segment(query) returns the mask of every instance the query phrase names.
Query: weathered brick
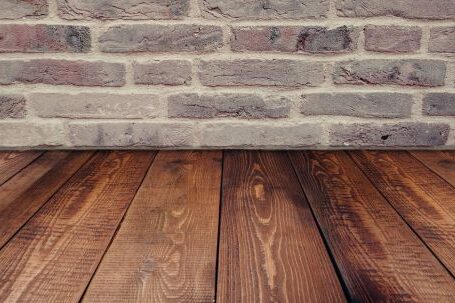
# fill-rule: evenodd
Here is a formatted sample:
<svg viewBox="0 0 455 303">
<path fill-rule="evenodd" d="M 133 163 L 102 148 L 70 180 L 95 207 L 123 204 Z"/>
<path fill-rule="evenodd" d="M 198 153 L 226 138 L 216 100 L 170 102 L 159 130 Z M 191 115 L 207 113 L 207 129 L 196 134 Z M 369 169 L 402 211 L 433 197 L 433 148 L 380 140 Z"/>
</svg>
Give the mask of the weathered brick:
<svg viewBox="0 0 455 303">
<path fill-rule="evenodd" d="M 455 94 L 451 93 L 430 93 L 425 96 L 423 102 L 423 110 L 424 114 L 432 116 L 455 116 Z"/>
<path fill-rule="evenodd" d="M 426 86 L 431 87 L 445 85 L 446 66 L 444 61 L 436 60 L 421 60 L 417 59 L 395 60 L 376 60 L 353 61 L 341 62 L 336 65 L 333 77 L 335 84 L 354 84 L 358 85 L 365 84 L 394 84 L 412 86 Z"/>
<path fill-rule="evenodd" d="M 16 60 L 8 61 L 0 61 L 0 84 L 3 85 L 18 83 L 34 84 L 39 83 L 54 85 L 98 86 L 106 86 L 108 87 L 121 86 L 125 84 L 124 76 L 125 74 L 124 64 L 109 63 L 98 61 L 71 61 L 65 60 L 35 59 L 37 60 L 23 61 Z"/>
<path fill-rule="evenodd" d="M 42 147 L 60 146 L 64 144 L 65 140 L 64 133 L 64 129 L 61 123 L 57 122 L 48 121 L 41 123 L 10 121 L 7 122 L 0 122 L 0 147 L 5 148 L 19 148 Z"/>
<path fill-rule="evenodd" d="M 160 105 L 159 96 L 146 94 L 114 94 L 92 93 L 71 94 L 47 93 L 35 93 L 30 95 L 29 100 L 29 105 L 35 115 L 45 118 L 96 118 L 103 119 L 126 118 L 152 118 L 157 116 L 160 112 Z"/>
<path fill-rule="evenodd" d="M 47 25 L 34 25 L 16 24 L 14 25 L 0 25 L 0 52 L 61 52 L 89 52 L 91 45 L 91 37 L 89 28 L 84 26 Z"/>
<path fill-rule="evenodd" d="M 266 98 L 252 94 L 238 94 L 226 93 L 224 94 L 181 94 L 173 95 L 168 98 L 168 113 L 170 118 L 198 118 L 203 119 L 220 117 L 244 118 L 249 119 L 278 118 L 284 118 L 289 116 L 290 108 L 290 102 L 287 98 L 271 96 Z"/>
<path fill-rule="evenodd" d="M 25 106 L 26 102 L 25 97 L 21 95 L 0 95 L 0 119 L 11 118 L 24 118 L 26 114 L 26 110 Z"/>
<path fill-rule="evenodd" d="M 357 47 L 357 42 L 359 31 L 351 27 L 344 26 L 331 29 L 324 27 L 307 27 L 285 26 L 283 27 L 236 27 L 232 29 L 233 35 L 231 39 L 231 48 L 235 51 L 268 51 L 295 52 L 299 51 L 313 53 L 339 53 L 351 51 Z"/>
<path fill-rule="evenodd" d="M 381 26 L 369 25 L 365 27 L 365 49 L 369 51 L 384 52 L 414 52 L 419 50 L 421 45 L 422 30 L 418 27 L 392 26 Z"/>
<path fill-rule="evenodd" d="M 350 17 L 362 17 L 385 16 L 394 16 L 415 19 L 451 19 L 455 18 L 455 6 L 453 0 L 402 0 L 398 1 L 384 0 L 337 0 L 336 5 L 337 13 L 339 16 Z"/>
<path fill-rule="evenodd" d="M 223 60 L 201 61 L 199 67 L 200 70 L 199 75 L 201 83 L 207 86 L 234 86 L 245 85 L 294 87 L 309 86 L 317 86 L 324 82 L 323 67 L 323 63 L 280 59 L 272 60 L 250 59 L 242 60 Z"/>
<path fill-rule="evenodd" d="M 381 125 L 375 124 L 337 124 L 330 127 L 330 144 L 333 146 L 348 146 L 357 147 L 361 146 L 378 147 L 424 147 L 444 145 L 448 138 L 449 126 L 446 124 L 412 123 L 399 123 L 395 124 L 385 124 Z"/>
<path fill-rule="evenodd" d="M 151 147 L 155 148 L 174 147 L 186 147 L 195 145 L 193 135 L 193 124 L 176 122 L 172 123 L 152 122 L 139 122 L 135 123 L 131 122 L 69 122 L 68 127 L 71 144 L 78 147 Z"/>
<path fill-rule="evenodd" d="M 304 123 L 294 124 L 285 124 L 281 123 L 277 125 L 273 125 L 262 123 L 232 123 L 220 122 L 218 123 L 210 123 L 202 124 L 200 140 L 202 147 L 219 148 L 294 148 L 314 146 L 319 144 L 322 133 L 321 125 Z"/>
<path fill-rule="evenodd" d="M 32 18 L 36 18 L 45 17 L 48 13 L 48 7 L 47 0 L 0 0 L 0 19 L 11 19 Z"/>
<path fill-rule="evenodd" d="M 329 8 L 329 0 L 275 0 L 271 1 L 243 0 L 205 0 L 201 2 L 201 10 L 204 16 L 210 18 L 245 19 L 307 19 L 322 18 L 327 15 Z"/>
<path fill-rule="evenodd" d="M 216 26 L 198 25 L 185 25 L 123 25 L 112 27 L 102 34 L 99 39 L 100 47 L 103 52 L 110 52 L 114 53 L 123 52 L 211 52 L 223 46 L 223 35 L 221 27 Z"/>
<path fill-rule="evenodd" d="M 64 19 L 72 20 L 95 19 L 107 20 L 122 19 L 138 20 L 155 19 L 180 19 L 189 14 L 189 4 L 190 0 L 111 0 L 107 1 L 85 0 L 58 0 L 59 16 Z"/>
<path fill-rule="evenodd" d="M 183 85 L 190 84 L 192 79 L 192 71 L 191 62 L 182 60 L 164 60 L 162 61 L 158 61 L 143 63 L 136 62 L 133 64 L 134 74 L 134 80 L 136 84 L 163 85 Z"/>
<path fill-rule="evenodd" d="M 308 94 L 302 96 L 302 100 L 301 113 L 307 115 L 335 115 L 344 116 L 367 117 L 392 118 L 405 117 L 410 117 L 413 103 L 411 95 L 392 93 L 335 93 L 333 94 Z"/>
<path fill-rule="evenodd" d="M 435 28 L 432 28 L 430 32 L 429 50 L 430 52 L 445 53 L 455 53 L 455 27 L 439 27 Z M 454 5 L 455 7 L 455 2 Z"/>
</svg>

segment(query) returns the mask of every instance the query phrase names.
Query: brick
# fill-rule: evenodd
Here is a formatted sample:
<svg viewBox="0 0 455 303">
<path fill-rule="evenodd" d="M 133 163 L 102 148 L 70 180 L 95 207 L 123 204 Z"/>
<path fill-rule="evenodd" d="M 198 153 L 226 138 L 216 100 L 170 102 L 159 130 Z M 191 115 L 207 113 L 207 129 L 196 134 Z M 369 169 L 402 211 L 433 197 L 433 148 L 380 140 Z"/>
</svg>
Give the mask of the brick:
<svg viewBox="0 0 455 303">
<path fill-rule="evenodd" d="M 142 63 L 135 62 L 133 65 L 134 73 L 134 82 L 137 84 L 160 85 L 186 85 L 191 83 L 192 77 L 192 69 L 190 61 L 178 60 L 165 60 L 161 61 Z"/>
<path fill-rule="evenodd" d="M 393 16 L 414 19 L 434 19 L 455 19 L 455 6 L 453 0 L 402 0 L 398 1 L 382 0 L 337 0 L 336 4 L 337 14 L 344 17 L 363 17 L 386 16 Z"/>
<path fill-rule="evenodd" d="M 412 123 L 399 123 L 395 124 L 385 124 L 381 125 L 375 124 L 337 124 L 330 127 L 330 144 L 333 146 L 346 146 L 359 147 L 363 146 L 374 147 L 426 147 L 439 146 L 443 145 L 447 142 L 449 130 L 449 126 L 446 124 Z"/>
<path fill-rule="evenodd" d="M 80 26 L 50 25 L 34 25 L 16 24 L 14 25 L 0 25 L 0 52 L 23 52 L 27 53 L 54 52 L 89 52 L 91 45 L 91 35 L 88 27 Z"/>
<path fill-rule="evenodd" d="M 445 85 L 446 66 L 444 61 L 436 60 L 421 60 L 417 59 L 397 60 L 376 60 L 353 61 L 341 62 L 336 64 L 335 70 L 333 75 L 333 79 L 336 84 L 354 84 L 358 85 L 367 84 L 394 84 L 408 86 L 424 86 L 431 87 Z"/>
<path fill-rule="evenodd" d="M 0 122 L 0 147 L 5 148 L 20 148 L 43 147 L 41 148 L 60 146 L 65 143 L 64 128 L 60 122 L 47 121 L 43 123 L 21 122 L 11 121 L 6 122 Z"/>
<path fill-rule="evenodd" d="M 48 13 L 48 7 L 47 0 L 0 0 L 0 19 L 10 19 L 33 18 L 40 18 L 45 17 Z"/>
<path fill-rule="evenodd" d="M 132 148 L 136 147 L 140 148 L 147 147 L 157 148 L 174 147 L 173 148 L 195 146 L 193 135 L 193 124 L 176 122 L 171 123 L 155 122 L 118 122 L 69 122 L 68 127 L 71 144 L 77 147 L 125 147 Z"/>
<path fill-rule="evenodd" d="M 125 70 L 123 64 L 112 63 L 108 63 L 100 61 L 73 61 L 65 60 L 35 59 L 37 60 L 23 61 L 16 60 L 10 61 L 0 61 L 0 84 L 4 85 L 17 83 L 34 84 L 40 83 L 54 85 L 98 86 L 104 86 L 108 87 L 121 86 L 125 85 Z"/>
<path fill-rule="evenodd" d="M 423 102 L 423 113 L 427 115 L 434 116 L 455 116 L 455 94 L 451 93 L 430 93 L 425 96 Z"/>
<path fill-rule="evenodd" d="M 455 53 L 455 27 L 438 27 L 430 30 L 429 52 L 442 53 Z"/>
<path fill-rule="evenodd" d="M 201 61 L 199 67 L 200 70 L 199 75 L 201 83 L 207 86 L 237 86 L 242 85 L 251 86 L 255 85 L 260 86 L 276 86 L 291 87 L 314 86 L 320 85 L 324 82 L 323 67 L 323 63 L 280 59 L 272 60 L 250 59 L 242 60 L 223 60 Z"/>
<path fill-rule="evenodd" d="M 30 95 L 29 100 L 30 107 L 35 115 L 45 118 L 96 118 L 100 119 L 129 118 L 153 118 L 158 116 L 160 112 L 160 107 L 159 96 L 150 94 L 118 94 L 96 93 L 67 94 L 51 93 L 35 93 Z"/>
<path fill-rule="evenodd" d="M 329 8 L 329 0 L 275 0 L 271 1 L 239 0 L 205 0 L 201 2 L 201 10 L 204 17 L 209 18 L 242 19 L 310 19 L 322 18 L 327 15 Z"/>
<path fill-rule="evenodd" d="M 369 51 L 382 52 L 415 52 L 419 50 L 421 45 L 422 30 L 418 27 L 390 26 L 381 26 L 369 25 L 365 27 L 365 49 Z"/>
<path fill-rule="evenodd" d="M 331 29 L 324 27 L 305 27 L 288 26 L 284 27 L 236 27 L 232 29 L 231 48 L 235 51 L 264 51 L 297 52 L 299 51 L 311 53 L 339 53 L 348 52 L 356 49 L 359 31 L 351 27 L 344 26 Z"/>
<path fill-rule="evenodd" d="M 99 39 L 100 47 L 103 52 L 117 53 L 128 52 L 211 52 L 223 46 L 223 33 L 221 27 L 216 26 L 196 25 L 121 25 L 112 27 L 102 34 Z"/>
<path fill-rule="evenodd" d="M 217 123 L 207 123 L 201 125 L 201 134 L 200 138 L 201 146 L 205 148 L 272 148 L 281 149 L 305 147 L 314 146 L 320 144 L 320 139 L 322 135 L 322 130 L 321 125 L 304 123 L 294 124 L 283 124 L 273 125 L 262 123 L 232 123 L 221 122 Z"/>
<path fill-rule="evenodd" d="M 303 95 L 302 100 L 301 113 L 305 115 L 333 115 L 344 116 L 389 118 L 399 118 L 410 117 L 413 103 L 411 95 L 392 93 L 341 93 L 325 94 L 311 94 Z"/>
<path fill-rule="evenodd" d="M 13 118 L 24 118 L 26 115 L 26 107 L 25 109 L 26 102 L 25 97 L 21 95 L 0 95 L 0 119 Z"/>
<path fill-rule="evenodd" d="M 289 116 L 290 108 L 290 100 L 283 97 L 264 97 L 252 94 L 238 94 L 226 93 L 224 94 L 181 94 L 173 95 L 168 98 L 168 113 L 170 118 L 193 118 L 204 119 L 220 117 L 255 119 L 274 118 L 284 118 Z"/>
<path fill-rule="evenodd" d="M 58 0 L 59 16 L 64 19 L 71 20 L 84 20 L 93 19 L 108 20 L 123 19 L 136 20 L 159 19 L 180 19 L 185 16 L 188 16 L 189 10 L 189 4 L 190 0 L 111 0 L 107 1 L 95 0 Z"/>
</svg>

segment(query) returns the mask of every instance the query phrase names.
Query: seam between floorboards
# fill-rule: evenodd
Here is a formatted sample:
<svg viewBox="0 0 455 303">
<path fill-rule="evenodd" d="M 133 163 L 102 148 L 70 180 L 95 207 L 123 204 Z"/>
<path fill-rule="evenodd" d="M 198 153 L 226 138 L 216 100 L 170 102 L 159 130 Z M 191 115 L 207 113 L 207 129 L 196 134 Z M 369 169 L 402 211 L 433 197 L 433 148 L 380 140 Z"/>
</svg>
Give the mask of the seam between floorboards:
<svg viewBox="0 0 455 303">
<path fill-rule="evenodd" d="M 4 182 L 0 184 L 0 187 L 7 183 L 8 182 L 17 175 L 21 172 L 26 168 L 43 156 L 43 155 L 48 152 L 40 152 L 42 153 L 26 165 L 20 169 L 11 176 L 4 181 Z"/>
<path fill-rule="evenodd" d="M 435 258 L 452 278 L 455 279 L 455 275 L 451 272 L 441 260 L 423 239 L 416 231 L 401 214 L 393 205 L 389 200 L 376 185 L 374 181 L 366 174 L 362 168 L 354 159 L 351 155 L 351 152 L 348 152 L 344 151 L 361 172 L 385 200 L 398 215 L 402 220 L 416 236 L 420 241 L 428 250 Z"/>
<path fill-rule="evenodd" d="M 344 295 L 348 302 L 352 302 L 352 296 L 340 270 L 338 265 L 334 257 L 327 240 L 325 237 L 319 222 L 316 217 L 312 206 L 305 191 L 298 174 L 297 175 L 296 167 L 290 156 L 290 152 L 287 150 L 286 154 L 299 185 L 306 200 L 311 213 L 313 219 L 318 230 L 318 231 L 328 255 L 336 274 Z M 301 153 L 307 153 L 306 151 Z"/>
<path fill-rule="evenodd" d="M 215 282 L 214 289 L 214 298 L 213 302 L 217 302 L 218 300 L 217 296 L 218 294 L 218 285 L 219 273 L 220 265 L 219 267 L 220 257 L 221 234 L 221 225 L 222 213 L 224 186 L 223 187 L 224 181 L 224 164 L 225 152 L 223 149 L 221 156 L 221 168 L 220 189 L 219 200 L 218 223 L 217 241 L 216 256 L 215 275 L 214 284 Z"/>
</svg>

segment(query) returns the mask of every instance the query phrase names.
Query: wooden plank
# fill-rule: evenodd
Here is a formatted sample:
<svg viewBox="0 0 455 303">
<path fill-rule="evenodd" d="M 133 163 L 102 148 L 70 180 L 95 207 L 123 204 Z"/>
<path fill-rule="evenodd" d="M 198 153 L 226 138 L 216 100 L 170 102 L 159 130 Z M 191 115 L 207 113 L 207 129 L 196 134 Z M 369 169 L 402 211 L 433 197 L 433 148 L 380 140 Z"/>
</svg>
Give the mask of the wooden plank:
<svg viewBox="0 0 455 303">
<path fill-rule="evenodd" d="M 57 190 L 86 162 L 93 153 L 91 152 L 56 152 L 47 152 L 0 187 L 0 223 L 0 249 L 13 236 L 38 209 L 43 206 Z"/>
<path fill-rule="evenodd" d="M 126 210 L 134 196 L 155 154 L 148 152 L 99 152 L 82 167 L 27 223 L 5 246 L 0 252 L 0 302 L 76 302 L 80 299 Z"/>
<path fill-rule="evenodd" d="M 429 168 L 440 176 L 453 186 L 455 187 L 455 151 L 412 151 L 411 154 L 419 160 Z"/>
<path fill-rule="evenodd" d="M 345 282 L 350 295 L 350 300 L 354 302 L 455 302 L 455 284 L 452 277 L 364 175 L 345 152 L 315 152 L 299 152 L 291 153 L 291 157 L 304 189 L 327 242 Z"/>
<path fill-rule="evenodd" d="M 40 156 L 43 152 L 35 151 L 31 151 L 29 152 L 0 152 L 0 186 L 33 161 Z"/>
<path fill-rule="evenodd" d="M 394 152 L 354 152 L 350 154 L 364 172 L 404 219 L 429 247 L 438 258 L 451 272 L 455 277 L 455 188 L 447 183 L 408 153 L 403 151 Z"/>
<path fill-rule="evenodd" d="M 217 296 L 219 302 L 342 302 L 345 298 L 341 287 L 306 199 L 295 175 L 287 154 L 282 152 L 245 152 L 227 152 L 225 156 L 223 180 L 223 194 L 219 262 L 218 291 Z"/>
<path fill-rule="evenodd" d="M 115 239 L 103 260 L 86 293 L 84 301 L 91 302 L 214 302 L 215 293 L 216 258 L 221 179 L 221 165 L 222 153 L 218 151 L 208 152 L 173 152 L 159 152 L 152 166 L 130 208 Z"/>
</svg>

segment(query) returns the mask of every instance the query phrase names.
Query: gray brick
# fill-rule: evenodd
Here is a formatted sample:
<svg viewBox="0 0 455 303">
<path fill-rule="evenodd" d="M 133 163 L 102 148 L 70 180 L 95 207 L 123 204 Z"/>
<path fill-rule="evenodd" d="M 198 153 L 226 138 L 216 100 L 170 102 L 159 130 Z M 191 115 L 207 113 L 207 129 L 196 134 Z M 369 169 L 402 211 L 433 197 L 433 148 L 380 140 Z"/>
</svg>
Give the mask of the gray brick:
<svg viewBox="0 0 455 303">
<path fill-rule="evenodd" d="M 445 85 L 446 66 L 444 61 L 432 60 L 406 59 L 408 60 L 374 60 L 350 61 L 337 63 L 334 72 L 333 77 L 335 84 L 354 84 L 358 85 L 365 84 L 394 84 L 410 86 L 426 86 L 431 87 Z"/>
<path fill-rule="evenodd" d="M 173 95 L 168 98 L 169 117 L 174 118 L 197 118 L 204 119 L 220 117 L 242 118 L 249 119 L 280 118 L 284 118 L 289 116 L 290 108 L 290 102 L 287 98 L 281 97 L 269 97 L 265 98 L 254 94 L 226 94 L 183 94 Z"/>
<path fill-rule="evenodd" d="M 24 118 L 26 115 L 26 107 L 25 109 L 26 102 L 25 97 L 21 95 L 0 95 L 0 119 L 13 118 Z"/>
<path fill-rule="evenodd" d="M 330 126 L 330 144 L 333 146 L 362 147 L 426 147 L 439 146 L 443 145 L 447 142 L 449 130 L 449 126 L 445 124 L 411 123 L 398 123 L 396 124 L 386 124 L 382 125 L 372 124 L 338 124 Z"/>
<path fill-rule="evenodd" d="M 41 18 L 45 17 L 48 13 L 48 7 L 47 0 L 0 0 L 0 19 L 10 19 L 33 18 Z"/>
<path fill-rule="evenodd" d="M 314 86 L 320 85 L 324 82 L 323 63 L 279 59 L 273 60 L 249 59 L 243 60 L 223 60 L 201 61 L 199 68 L 200 69 L 199 76 L 202 84 L 208 86 L 239 86 L 243 85 L 250 86 L 276 86 L 291 87 Z"/>
<path fill-rule="evenodd" d="M 430 32 L 429 51 L 439 53 L 455 53 L 455 27 L 438 27 L 436 28 L 432 28 Z M 454 5 L 455 7 L 455 2 Z"/>
<path fill-rule="evenodd" d="M 96 19 L 104 20 L 125 19 L 139 20 L 154 19 L 180 19 L 189 14 L 189 4 L 190 0 L 111 0 L 107 1 L 103 0 L 57 0 L 59 12 L 59 16 L 64 19 L 73 20 Z"/>
<path fill-rule="evenodd" d="M 13 122 L 0 122 L 0 148 L 20 148 L 43 147 L 42 148 L 59 146 L 63 145 L 65 141 L 64 133 L 64 129 L 61 123 L 57 122 L 47 121 L 43 123 L 21 122 L 11 121 Z"/>
<path fill-rule="evenodd" d="M 390 26 L 381 26 L 369 25 L 365 27 L 365 49 L 369 51 L 384 52 L 415 52 L 419 50 L 421 45 L 422 30 L 418 27 Z"/>
<path fill-rule="evenodd" d="M 193 124 L 189 123 L 145 122 L 118 122 L 70 122 L 68 128 L 71 144 L 77 147 L 102 147 L 153 148 L 174 148 L 194 146 L 195 144 L 193 136 Z"/>
<path fill-rule="evenodd" d="M 202 129 L 200 139 L 202 147 L 209 148 L 280 148 L 282 149 L 314 146 L 319 144 L 322 134 L 322 129 L 320 125 L 304 123 L 294 124 L 285 124 L 273 125 L 261 123 L 233 123 L 222 122 L 218 123 L 209 123 L 201 125 Z"/>
<path fill-rule="evenodd" d="M 455 116 L 455 94 L 451 93 L 430 93 L 425 96 L 423 102 L 423 110 L 424 114 L 432 116 Z"/>
<path fill-rule="evenodd" d="M 183 85 L 190 84 L 192 79 L 192 69 L 190 61 L 176 60 L 165 60 L 161 61 L 142 63 L 135 62 L 133 65 L 134 73 L 134 80 L 136 84 L 163 85 Z"/>
<path fill-rule="evenodd" d="M 223 35 L 221 27 L 216 26 L 198 25 L 122 25 L 112 27 L 102 34 L 99 40 L 100 47 L 103 52 L 117 53 L 128 52 L 211 52 L 223 46 Z"/>
<path fill-rule="evenodd" d="M 413 103 L 411 95 L 392 93 L 335 93 L 333 94 L 309 94 L 301 96 L 303 100 L 301 108 L 301 113 L 307 115 L 332 115 L 362 117 L 397 118 L 410 117 Z"/>
<path fill-rule="evenodd" d="M 126 118 L 152 118 L 157 116 L 160 112 L 160 105 L 159 96 L 147 94 L 115 94 L 93 93 L 69 94 L 47 93 L 35 93 L 30 95 L 29 100 L 30 107 L 35 115 L 45 118 L 94 118 L 103 119 Z"/>
<path fill-rule="evenodd" d="M 329 9 L 329 0 L 284 0 L 262 1 L 228 0 L 230 1 L 220 0 L 204 0 L 200 1 L 202 14 L 207 18 L 245 19 L 312 19 L 325 17 Z"/>
</svg>

